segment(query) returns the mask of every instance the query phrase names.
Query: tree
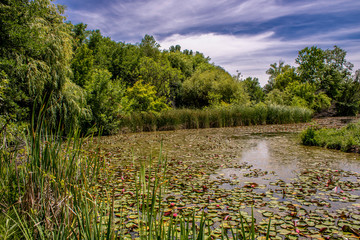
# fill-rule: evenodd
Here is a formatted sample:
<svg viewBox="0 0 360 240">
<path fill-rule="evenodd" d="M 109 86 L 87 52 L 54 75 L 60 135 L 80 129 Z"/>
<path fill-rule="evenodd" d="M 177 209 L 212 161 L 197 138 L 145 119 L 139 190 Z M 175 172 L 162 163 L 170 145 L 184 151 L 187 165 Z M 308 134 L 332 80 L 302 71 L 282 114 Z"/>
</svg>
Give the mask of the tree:
<svg viewBox="0 0 360 240">
<path fill-rule="evenodd" d="M 258 78 L 253 78 L 249 77 L 242 81 L 244 85 L 245 89 L 249 96 L 251 101 L 255 103 L 258 103 L 263 101 L 264 99 L 264 93 L 260 85 Z"/>
<path fill-rule="evenodd" d="M 165 97 L 158 97 L 154 86 L 153 86 L 148 83 L 144 84 L 142 80 L 140 80 L 135 83 L 133 87 L 129 87 L 126 92 L 125 96 L 122 100 L 122 110 L 127 113 L 136 112 L 160 112 L 166 110 L 171 108 L 167 105 Z"/>
<path fill-rule="evenodd" d="M 323 50 L 315 46 L 303 49 L 299 53 L 299 55 L 296 61 L 299 65 L 298 70 L 301 81 L 315 84 L 317 93 L 323 92 L 330 98 L 335 105 L 338 113 L 345 114 L 345 112 L 352 113 L 352 115 L 356 108 L 357 102 L 356 98 L 350 97 L 349 92 L 352 92 L 350 88 L 354 87 L 356 90 L 356 84 L 351 77 L 353 65 L 345 59 L 347 52 L 336 46 L 332 49 Z M 344 109 L 349 109 L 345 111 Z"/>
<path fill-rule="evenodd" d="M 160 49 L 159 51 L 160 46 L 156 41 L 154 37 L 146 34 L 142 40 L 139 46 L 140 46 L 141 51 L 144 56 L 149 57 L 155 59 L 157 59 L 160 53 Z"/>
<path fill-rule="evenodd" d="M 194 69 L 193 56 L 184 54 L 178 51 L 174 51 L 176 52 L 170 52 L 166 54 L 172 68 L 179 69 L 185 77 L 189 77 L 194 73 Z"/>
<path fill-rule="evenodd" d="M 113 83 L 111 80 L 111 74 L 108 70 L 104 69 L 94 69 L 91 73 L 90 79 L 86 82 L 85 86 L 87 103 L 91 109 L 92 117 L 91 121 L 84 121 L 83 126 L 85 130 L 89 128 L 94 125 L 96 126 L 96 131 L 102 130 L 104 134 L 108 134 L 112 133 L 114 129 L 118 126 L 119 120 L 119 116 L 121 112 L 121 107 L 120 103 L 125 91 L 122 85 L 118 82 Z"/>
<path fill-rule="evenodd" d="M 74 50 L 75 50 L 79 47 L 86 43 L 86 41 L 88 38 L 90 34 L 90 31 L 86 30 L 87 26 L 87 24 L 82 23 L 78 23 L 80 24 L 77 24 L 72 27 L 72 32 L 75 43 L 74 41 Z"/>
<path fill-rule="evenodd" d="M 358 69 L 352 79 L 348 79 L 342 86 L 342 92 L 341 96 L 337 99 L 336 107 L 338 110 L 338 114 L 343 115 L 355 115 L 359 113 L 360 107 L 360 72 Z"/>
<path fill-rule="evenodd" d="M 92 50 L 93 51 L 94 61 L 94 65 L 96 68 L 103 69 L 110 69 L 112 64 L 112 57 L 114 52 L 117 47 L 117 45 L 113 40 L 112 42 L 111 38 L 102 36 L 100 30 L 96 30 L 91 32 L 89 39 L 88 48 Z"/>
<path fill-rule="evenodd" d="M 218 68 L 213 69 L 204 71 L 204 72 L 198 70 L 191 78 L 185 80 L 183 84 L 183 93 L 182 93 L 184 105 L 188 107 L 202 108 L 203 107 L 225 103 L 229 104 L 234 103 L 244 104 L 248 103 L 249 99 L 248 95 L 245 92 L 241 82 L 238 82 L 222 69 Z"/>
<path fill-rule="evenodd" d="M 63 7 L 52 3 L 48 0 L 39 0 L 29 1 L 14 0 L 10 1 L 3 1 L 0 7 L 0 71 L 8 82 L 9 96 L 16 96 L 11 103 L 3 104 L 3 112 L 11 112 L 16 115 L 16 120 L 21 121 L 30 121 L 33 107 L 35 105 L 35 117 L 44 103 L 48 103 L 49 109 L 46 120 L 55 127 L 60 119 L 64 118 L 63 111 L 71 109 L 66 104 L 73 101 L 65 98 L 73 95 L 64 93 L 66 90 L 65 85 L 69 83 L 70 69 L 69 67 L 72 54 L 72 39 L 69 25 L 64 23 L 63 11 Z M 75 121 L 78 117 L 71 114 L 65 115 L 71 118 Z M 81 109 L 81 104 L 79 103 L 78 107 L 73 109 Z M 70 122 L 69 118 L 61 122 Z"/>
<path fill-rule="evenodd" d="M 279 89 L 280 91 L 284 91 L 289 84 L 295 82 L 299 82 L 300 80 L 299 76 L 298 75 L 296 72 L 296 68 L 286 65 L 286 67 L 284 67 L 284 70 L 276 76 L 273 80 L 272 87 L 275 89 Z"/>
<path fill-rule="evenodd" d="M 128 86 L 132 86 L 139 78 L 139 66 L 140 62 L 141 54 L 139 47 L 131 44 L 126 44 L 121 42 L 117 44 L 112 55 L 111 65 L 109 70 L 112 74 L 112 79 L 114 80 L 119 79 Z"/>
<path fill-rule="evenodd" d="M 84 87 L 86 83 L 90 77 L 90 74 L 93 68 L 94 62 L 94 58 L 92 54 L 92 50 L 90 50 L 87 46 L 87 44 L 83 44 L 81 47 L 77 48 L 77 49 L 71 63 L 71 67 L 73 74 L 73 82 L 82 87 Z"/>
<path fill-rule="evenodd" d="M 143 57 L 140 61 L 140 67 L 139 72 L 141 77 L 144 82 L 149 84 L 155 87 L 156 92 L 159 97 L 163 96 L 164 97 L 172 100 L 175 98 L 175 94 L 172 90 L 171 86 L 175 86 L 177 84 L 182 82 L 183 76 L 180 70 L 171 67 L 167 59 L 163 59 L 157 63 L 154 59 L 147 57 Z"/>
<path fill-rule="evenodd" d="M 277 76 L 283 72 L 282 70 L 284 67 L 284 61 L 280 60 L 278 61 L 280 62 L 276 63 L 277 62 L 270 64 L 270 68 L 266 71 L 266 74 L 270 75 L 269 78 L 269 80 L 275 79 Z"/>
<path fill-rule="evenodd" d="M 270 64 L 270 68 L 265 73 L 269 75 L 269 79 L 268 82 L 264 87 L 264 92 L 269 93 L 274 88 L 275 80 L 279 75 L 288 70 L 288 69 L 292 67 L 289 65 L 285 65 L 284 67 L 284 61 L 280 60 L 278 61 L 280 62 L 276 63 Z"/>
</svg>

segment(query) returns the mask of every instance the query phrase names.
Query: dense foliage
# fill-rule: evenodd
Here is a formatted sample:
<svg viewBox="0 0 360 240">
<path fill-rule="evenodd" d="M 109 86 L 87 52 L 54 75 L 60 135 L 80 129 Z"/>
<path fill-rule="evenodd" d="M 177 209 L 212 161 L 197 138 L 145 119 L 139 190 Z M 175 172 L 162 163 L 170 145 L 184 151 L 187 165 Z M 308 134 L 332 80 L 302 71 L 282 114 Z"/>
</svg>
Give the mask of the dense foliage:
<svg viewBox="0 0 360 240">
<path fill-rule="evenodd" d="M 358 74 L 359 70 L 353 74 L 353 65 L 345 59 L 346 55 L 346 51 L 336 46 L 332 49 L 324 50 L 315 46 L 307 47 L 300 51 L 296 61 L 298 68 L 286 65 L 282 61 L 269 65 L 272 67 L 266 72 L 270 75 L 268 84 L 264 88 L 266 91 L 265 102 L 297 106 L 305 106 L 312 109 L 319 114 L 324 113 L 328 115 L 354 115 L 358 113 L 360 106 L 360 84 Z"/>
<path fill-rule="evenodd" d="M 324 50 L 315 46 L 301 50 L 296 61 L 297 67 L 286 65 L 282 62 L 271 64 L 268 71 L 269 81 L 265 88 L 261 87 L 257 78 L 242 79 L 237 76 L 232 76 L 222 68 L 213 64 L 210 59 L 201 53 L 186 49 L 182 50 L 179 44 L 163 51 L 153 36 L 147 35 L 137 44 L 116 42 L 102 35 L 99 30 L 88 30 L 86 24 L 82 23 L 76 25 L 66 22 L 63 16 L 64 8 L 47 0 L 30 1 L 17 0 L 3 2 L 0 6 L 0 39 L 0 125 L 1 134 L 7 134 L 7 140 L 11 141 L 45 105 L 48 122 L 54 127 L 60 123 L 65 130 L 80 127 L 84 132 L 102 130 L 105 135 L 115 132 L 126 117 L 135 112 L 161 112 L 173 108 L 190 108 L 194 109 L 213 108 L 220 106 L 251 106 L 259 103 L 306 107 L 317 113 L 353 115 L 359 111 L 360 95 L 359 74 L 355 77 L 352 71 L 353 65 L 345 60 L 346 52 L 337 46 L 332 49 Z"/>
</svg>

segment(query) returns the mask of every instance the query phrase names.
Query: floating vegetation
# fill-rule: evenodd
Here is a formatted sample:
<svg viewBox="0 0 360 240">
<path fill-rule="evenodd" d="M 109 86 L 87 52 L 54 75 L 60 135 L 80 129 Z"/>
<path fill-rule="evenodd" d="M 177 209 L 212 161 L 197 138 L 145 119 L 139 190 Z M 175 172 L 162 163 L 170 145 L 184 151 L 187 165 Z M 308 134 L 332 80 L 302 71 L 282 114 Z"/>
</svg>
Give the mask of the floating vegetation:
<svg viewBox="0 0 360 240">
<path fill-rule="evenodd" d="M 195 226 L 197 231 L 203 226 L 202 230 L 205 235 L 217 239 L 226 235 L 231 237 L 233 232 L 245 226 L 244 231 L 250 236 L 252 227 L 257 236 L 268 237 L 275 239 L 358 239 L 360 226 L 360 177 L 358 160 L 354 159 L 355 155 L 333 152 L 329 153 L 320 149 L 310 149 L 297 144 L 296 135 L 276 133 L 255 134 L 239 128 L 229 129 L 186 130 L 161 134 L 133 134 L 102 138 L 103 147 L 112 163 L 113 178 L 106 183 L 110 188 L 115 189 L 115 224 L 118 233 L 130 237 L 139 236 L 143 228 L 139 219 L 143 218 L 144 207 L 156 212 L 156 221 L 160 219 L 181 232 L 181 219 L 186 219 L 189 225 L 188 230 Z M 149 186 L 162 186 L 161 196 L 152 201 L 139 202 L 135 181 L 140 168 L 140 163 L 148 163 L 142 156 L 159 154 L 160 149 L 150 149 L 156 143 L 163 141 L 168 160 L 166 172 L 159 178 L 164 182 L 156 184 L 156 171 L 144 173 L 143 180 Z M 152 192 L 139 194 L 145 198 L 154 196 Z M 153 171 L 160 166 L 152 164 Z M 133 155 L 136 161 L 130 160 Z"/>
</svg>

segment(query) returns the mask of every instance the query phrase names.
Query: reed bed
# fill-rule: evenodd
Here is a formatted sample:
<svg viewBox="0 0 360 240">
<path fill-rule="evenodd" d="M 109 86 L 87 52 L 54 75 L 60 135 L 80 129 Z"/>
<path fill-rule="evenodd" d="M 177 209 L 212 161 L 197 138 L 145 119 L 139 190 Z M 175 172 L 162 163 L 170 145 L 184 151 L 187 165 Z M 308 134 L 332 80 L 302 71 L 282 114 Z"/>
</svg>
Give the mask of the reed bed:
<svg viewBox="0 0 360 240">
<path fill-rule="evenodd" d="M 106 229 L 99 221 L 99 217 L 109 214 L 111 210 L 110 200 L 104 201 L 106 197 L 98 198 L 99 194 L 106 196 L 102 191 L 95 191 L 100 177 L 106 174 L 105 162 L 98 151 L 90 151 L 84 156 L 82 146 L 85 144 L 78 131 L 74 132 L 65 140 L 60 129 L 54 132 L 48 129 L 44 116 L 41 113 L 36 122 L 33 118 L 32 127 L 24 137 L 25 147 L 11 149 L 2 149 L 0 153 L 0 239 L 107 239 L 114 234 L 109 221 Z M 111 198 L 111 194 L 107 194 L 107 198 Z M 92 148 L 97 146 L 88 146 Z"/>
<path fill-rule="evenodd" d="M 223 107 L 203 109 L 174 109 L 159 113 L 147 112 L 139 112 L 133 113 L 124 117 L 120 126 L 120 131 L 130 131 L 134 132 L 171 130 L 184 129 L 215 128 L 270 124 L 281 124 L 307 122 L 311 120 L 312 115 L 312 111 L 306 108 L 274 105 L 264 105 L 260 104 L 252 107 L 248 106 L 239 106 Z"/>
</svg>

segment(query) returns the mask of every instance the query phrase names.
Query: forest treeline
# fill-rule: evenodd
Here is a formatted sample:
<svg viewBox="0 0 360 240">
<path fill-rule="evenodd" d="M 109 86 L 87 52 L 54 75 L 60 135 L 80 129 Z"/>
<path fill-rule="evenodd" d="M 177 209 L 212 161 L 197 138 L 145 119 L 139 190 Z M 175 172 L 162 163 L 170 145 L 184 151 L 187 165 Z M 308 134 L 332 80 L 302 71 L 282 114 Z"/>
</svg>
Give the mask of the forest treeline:
<svg viewBox="0 0 360 240">
<path fill-rule="evenodd" d="M 312 109 L 316 113 L 323 113 L 343 115 L 354 115 L 359 111 L 360 101 L 360 78 L 359 71 L 354 71 L 351 63 L 346 60 L 346 51 L 336 46 L 332 49 L 322 49 L 316 46 L 307 47 L 299 51 L 295 66 L 286 65 L 281 61 L 271 64 L 267 72 L 270 81 L 262 88 L 257 78 L 249 77 L 243 80 L 240 74 L 232 76 L 222 68 L 212 63 L 210 58 L 201 53 L 182 48 L 178 44 L 163 51 L 153 36 L 145 35 L 141 42 L 136 44 L 114 41 L 109 37 L 103 36 L 99 30 L 89 30 L 84 23 L 73 25 L 64 18 L 64 7 L 56 4 L 49 0 L 4 0 L 0 5 L 0 128 L 1 134 L 14 135 L 28 124 L 34 116 L 46 109 L 46 121 L 55 128 L 61 123 L 65 131 L 74 128 L 80 128 L 84 132 L 102 130 L 105 135 L 115 132 L 124 117 L 135 112 L 149 112 L 158 113 L 172 109 L 185 108 L 198 109 L 234 106 L 270 105 L 270 104 L 305 107 Z"/>
</svg>

